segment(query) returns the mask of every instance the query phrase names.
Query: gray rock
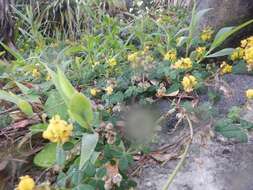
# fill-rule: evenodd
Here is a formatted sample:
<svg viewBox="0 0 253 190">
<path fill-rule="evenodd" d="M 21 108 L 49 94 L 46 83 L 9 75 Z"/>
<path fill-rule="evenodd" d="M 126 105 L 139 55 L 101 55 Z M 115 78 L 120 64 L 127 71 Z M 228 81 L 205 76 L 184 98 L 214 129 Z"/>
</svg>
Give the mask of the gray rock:
<svg viewBox="0 0 253 190">
<path fill-rule="evenodd" d="M 237 25 L 253 18 L 253 1 L 251 0 L 199 0 L 198 5 L 198 9 L 213 8 L 213 9 L 208 16 L 204 20 L 207 24 L 219 27 L 221 27 L 225 25 Z"/>
<path fill-rule="evenodd" d="M 228 26 L 236 26 L 251 19 L 253 19 L 253 0 L 197 0 L 198 4 L 198 9 L 200 10 L 208 8 L 213 8 L 202 20 L 201 26 L 211 26 L 215 28 L 217 30 L 223 27 Z M 253 34 L 253 23 L 252 25 L 244 29 L 238 33 L 236 34 L 236 38 L 229 43 L 232 44 L 238 45 L 239 40 L 237 39 L 241 39 Z"/>
</svg>

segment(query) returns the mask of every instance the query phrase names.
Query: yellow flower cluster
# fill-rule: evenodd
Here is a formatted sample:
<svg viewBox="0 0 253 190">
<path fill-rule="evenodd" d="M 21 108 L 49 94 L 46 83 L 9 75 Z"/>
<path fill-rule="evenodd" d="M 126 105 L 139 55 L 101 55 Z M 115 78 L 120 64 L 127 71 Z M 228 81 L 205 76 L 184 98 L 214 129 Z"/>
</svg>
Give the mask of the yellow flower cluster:
<svg viewBox="0 0 253 190">
<path fill-rule="evenodd" d="M 249 99 L 253 99 L 253 89 L 248 89 L 246 92 L 246 97 Z"/>
<path fill-rule="evenodd" d="M 108 95 L 111 95 L 113 93 L 113 89 L 112 85 L 110 85 L 106 87 L 105 90 Z"/>
<path fill-rule="evenodd" d="M 242 59 L 246 62 L 248 70 L 248 71 L 252 71 L 253 69 L 253 36 L 250 37 L 241 41 L 241 46 L 235 49 L 235 50 L 231 55 L 231 60 L 235 61 L 236 60 Z"/>
<path fill-rule="evenodd" d="M 231 57 L 230 55 L 232 61 L 234 61 L 242 59 L 244 56 L 244 49 L 240 47 L 237 48 L 232 52 Z"/>
<path fill-rule="evenodd" d="M 29 176 L 28 175 L 20 177 L 20 181 L 16 189 L 17 190 L 34 190 L 35 186 L 35 181 Z"/>
<path fill-rule="evenodd" d="M 197 83 L 197 79 L 192 75 L 186 75 L 188 76 L 184 76 L 184 77 L 181 83 L 182 83 L 183 87 L 185 92 L 189 92 L 187 93 L 194 91 L 192 90 L 196 87 Z"/>
<path fill-rule="evenodd" d="M 50 81 L 52 78 L 50 74 L 48 73 L 46 77 L 46 81 Z"/>
<path fill-rule="evenodd" d="M 232 65 L 227 64 L 224 60 L 220 67 L 221 71 L 220 69 L 220 73 L 223 75 L 229 73 L 233 72 L 232 71 L 232 67 L 233 69 Z"/>
<path fill-rule="evenodd" d="M 143 49 L 144 53 L 147 53 L 150 49 L 150 47 L 149 46 L 145 46 Z"/>
<path fill-rule="evenodd" d="M 253 36 L 252 36 L 247 39 L 242 41 L 241 45 L 245 48 L 244 51 L 244 55 L 243 59 L 246 61 L 247 65 L 249 71 L 252 71 L 253 69 Z"/>
<path fill-rule="evenodd" d="M 244 48 L 253 47 L 253 36 L 250 37 L 241 41 L 241 47 Z"/>
<path fill-rule="evenodd" d="M 205 42 L 211 39 L 214 31 L 213 31 L 211 27 L 207 27 L 203 29 L 200 36 L 201 40 Z"/>
<path fill-rule="evenodd" d="M 35 78 L 39 78 L 40 77 L 40 73 L 38 69 L 33 69 L 32 72 L 32 76 Z"/>
<path fill-rule="evenodd" d="M 144 49 L 133 53 L 129 54 L 127 58 L 128 58 L 128 60 L 131 64 L 133 68 L 137 68 L 141 66 L 143 66 L 147 63 L 149 63 L 153 61 L 153 57 L 148 53 L 149 51 L 149 46 L 145 46 Z"/>
<path fill-rule="evenodd" d="M 138 58 L 138 54 L 140 53 L 137 52 L 135 52 L 128 55 L 128 61 L 131 62 L 136 62 Z"/>
<path fill-rule="evenodd" d="M 117 65 L 117 60 L 114 58 L 112 58 L 108 60 L 108 62 L 109 66 L 113 67 Z"/>
<path fill-rule="evenodd" d="M 66 121 L 62 120 L 61 119 L 59 115 L 56 115 L 51 119 L 46 131 L 43 132 L 43 138 L 50 140 L 51 142 L 58 143 L 62 143 L 62 144 L 68 141 L 72 133 L 73 127 L 72 125 L 67 123 Z"/>
<path fill-rule="evenodd" d="M 178 69 L 188 69 L 192 68 L 192 62 L 190 58 L 181 58 L 181 59 L 176 62 L 176 63 L 172 65 L 173 68 Z"/>
<path fill-rule="evenodd" d="M 171 61 L 171 62 L 175 62 L 177 58 L 177 54 L 176 50 L 169 50 L 164 56 L 164 60 Z"/>
<path fill-rule="evenodd" d="M 96 96 L 97 94 L 97 89 L 96 88 L 92 88 L 91 90 L 90 88 L 90 93 L 92 96 Z"/>
<path fill-rule="evenodd" d="M 236 61 L 234 60 L 242 59 L 246 62 L 248 70 L 251 71 L 253 70 L 253 36 L 250 37 L 241 41 L 241 47 L 236 48 L 234 52 L 231 55 L 231 60 Z"/>
<path fill-rule="evenodd" d="M 197 55 L 197 59 L 198 59 L 204 56 L 204 55 L 206 51 L 206 47 L 197 47 L 196 50 Z"/>
</svg>

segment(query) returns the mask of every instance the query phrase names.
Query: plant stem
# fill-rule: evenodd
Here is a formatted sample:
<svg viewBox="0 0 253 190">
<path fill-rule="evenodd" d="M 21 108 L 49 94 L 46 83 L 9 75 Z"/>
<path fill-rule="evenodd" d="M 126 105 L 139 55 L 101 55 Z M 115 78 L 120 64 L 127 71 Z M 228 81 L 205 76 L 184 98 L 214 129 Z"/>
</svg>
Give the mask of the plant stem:
<svg viewBox="0 0 253 190">
<path fill-rule="evenodd" d="M 163 186 L 163 190 L 168 190 L 169 187 L 173 181 L 183 164 L 186 158 L 187 154 L 189 150 L 190 145 L 193 137 L 193 129 L 191 121 L 188 115 L 186 115 L 186 119 L 189 125 L 190 131 L 190 140 L 188 144 L 187 144 L 183 154 L 182 155 L 182 156 L 179 162 L 176 167 L 173 171 L 171 175 L 169 175 L 168 179 L 164 187 Z"/>
<path fill-rule="evenodd" d="M 185 160 L 189 149 L 190 143 L 188 143 L 182 156 L 182 157 L 176 167 L 173 172 L 169 177 L 167 181 L 167 182 L 163 188 L 163 190 L 168 190 L 169 187 L 173 181 L 178 172 L 182 166 Z"/>
</svg>

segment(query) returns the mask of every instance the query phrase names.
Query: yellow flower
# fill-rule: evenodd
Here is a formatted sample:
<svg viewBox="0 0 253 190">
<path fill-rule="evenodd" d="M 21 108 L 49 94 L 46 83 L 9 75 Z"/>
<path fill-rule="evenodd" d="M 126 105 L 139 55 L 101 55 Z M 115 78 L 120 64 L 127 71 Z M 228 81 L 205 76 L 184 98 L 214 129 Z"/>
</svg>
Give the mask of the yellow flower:
<svg viewBox="0 0 253 190">
<path fill-rule="evenodd" d="M 50 81 L 52 78 L 50 74 L 47 74 L 46 79 L 46 81 Z"/>
<path fill-rule="evenodd" d="M 92 96 L 96 96 L 98 91 L 97 90 L 96 88 L 92 88 L 91 90 L 90 88 L 90 93 Z"/>
<path fill-rule="evenodd" d="M 28 175 L 20 177 L 20 181 L 16 189 L 17 190 L 33 190 L 35 187 L 35 181 L 29 176 Z"/>
<path fill-rule="evenodd" d="M 203 57 L 206 51 L 206 47 L 197 47 L 196 50 L 197 55 L 197 59 L 199 59 Z"/>
<path fill-rule="evenodd" d="M 136 53 L 129 54 L 128 57 L 128 61 L 131 62 L 136 62 L 136 61 L 138 57 L 138 52 L 134 52 Z"/>
<path fill-rule="evenodd" d="M 93 63 L 92 64 L 92 68 L 94 68 L 101 63 L 97 61 Z"/>
<path fill-rule="evenodd" d="M 233 61 L 238 60 L 243 58 L 244 54 L 244 49 L 243 49 L 239 47 L 237 48 L 232 52 L 231 56 L 231 60 Z"/>
<path fill-rule="evenodd" d="M 112 67 L 116 66 L 117 64 L 117 62 L 115 58 L 111 58 L 110 60 L 109 58 L 108 64 Z"/>
<path fill-rule="evenodd" d="M 176 61 L 177 57 L 177 53 L 176 50 L 169 50 L 164 56 L 164 60 L 171 61 L 173 62 Z"/>
<path fill-rule="evenodd" d="M 221 68 L 220 73 L 223 75 L 229 73 L 233 72 L 232 71 L 232 65 L 227 64 L 224 60 L 220 67 Z"/>
<path fill-rule="evenodd" d="M 99 61 L 95 61 L 97 62 L 94 62 L 94 66 L 96 66 L 100 64 Z"/>
<path fill-rule="evenodd" d="M 242 48 L 246 48 L 253 47 L 253 36 L 249 37 L 248 38 L 241 41 L 241 46 Z"/>
<path fill-rule="evenodd" d="M 184 91 L 188 92 L 192 92 L 195 87 L 196 87 L 197 83 L 197 82 L 196 78 L 192 75 L 187 75 L 186 77 L 185 75 L 182 81 L 182 83 L 184 90 Z"/>
<path fill-rule="evenodd" d="M 206 47 L 198 47 L 197 46 L 196 51 L 198 54 L 202 54 L 206 51 Z"/>
<path fill-rule="evenodd" d="M 252 47 L 246 48 L 245 51 L 244 60 L 245 60 L 247 64 L 252 65 L 253 63 L 253 45 Z"/>
<path fill-rule="evenodd" d="M 213 32 L 212 28 L 208 27 L 204 29 L 202 30 L 204 31 L 202 31 L 200 36 L 201 40 L 205 42 L 206 41 L 210 40 L 212 37 Z"/>
<path fill-rule="evenodd" d="M 248 89 L 245 93 L 247 98 L 249 99 L 253 99 L 253 89 Z"/>
<path fill-rule="evenodd" d="M 241 41 L 241 47 L 244 48 L 247 46 L 247 39 L 245 39 Z"/>
<path fill-rule="evenodd" d="M 246 39 L 247 41 L 246 47 L 253 47 L 253 36 L 250 37 Z"/>
<path fill-rule="evenodd" d="M 149 46 L 145 46 L 143 51 L 146 53 L 149 51 L 150 47 Z"/>
<path fill-rule="evenodd" d="M 35 78 L 39 78 L 40 76 L 40 71 L 39 73 L 38 69 L 33 69 L 32 72 L 32 76 Z"/>
<path fill-rule="evenodd" d="M 113 87 L 111 85 L 107 87 L 106 88 L 105 90 L 108 95 L 111 95 L 113 92 Z"/>
<path fill-rule="evenodd" d="M 66 121 L 62 120 L 61 119 L 59 115 L 56 115 L 51 119 L 46 131 L 43 132 L 43 138 L 50 140 L 52 142 L 58 143 L 62 143 L 62 144 L 68 141 L 72 133 L 73 127 L 72 125 L 67 123 Z"/>
<path fill-rule="evenodd" d="M 176 69 L 188 69 L 192 68 L 192 62 L 190 58 L 182 58 L 176 62 L 172 67 Z"/>
</svg>

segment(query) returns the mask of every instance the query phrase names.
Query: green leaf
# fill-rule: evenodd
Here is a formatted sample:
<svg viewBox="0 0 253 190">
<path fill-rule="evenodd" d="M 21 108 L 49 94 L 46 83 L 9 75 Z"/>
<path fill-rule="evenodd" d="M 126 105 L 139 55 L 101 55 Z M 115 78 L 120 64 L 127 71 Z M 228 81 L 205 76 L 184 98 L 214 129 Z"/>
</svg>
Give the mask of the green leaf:
<svg viewBox="0 0 253 190">
<path fill-rule="evenodd" d="M 26 115 L 31 116 L 33 115 L 33 111 L 32 107 L 28 102 L 24 100 L 20 100 L 17 105 L 21 111 L 25 113 Z"/>
<path fill-rule="evenodd" d="M 245 130 L 241 128 L 237 125 L 232 123 L 232 121 L 227 119 L 223 120 L 221 120 L 217 123 L 215 128 L 216 132 L 220 133 L 222 135 L 227 138 L 237 140 L 235 141 L 243 142 L 247 142 L 248 140 L 248 136 L 246 130 Z"/>
<path fill-rule="evenodd" d="M 30 89 L 21 83 L 20 83 L 16 81 L 17 82 L 15 82 L 18 87 L 21 91 L 22 93 L 26 95 L 30 93 L 32 91 Z"/>
<path fill-rule="evenodd" d="M 100 154 L 100 152 L 94 151 L 92 155 L 91 156 L 90 161 L 92 164 L 96 164 L 95 163 Z"/>
<path fill-rule="evenodd" d="M 2 90 L 0 90 L 0 99 L 2 100 L 11 102 L 15 104 L 18 104 L 19 100 L 17 97 L 12 95 L 12 94 Z"/>
<path fill-rule="evenodd" d="M 74 55 L 81 52 L 85 51 L 85 47 L 84 47 L 81 45 L 78 45 L 74 46 L 67 48 L 64 52 L 65 55 L 69 56 Z"/>
<path fill-rule="evenodd" d="M 0 51 L 0 57 L 4 55 L 6 52 L 4 51 Z"/>
<path fill-rule="evenodd" d="M 33 115 L 33 112 L 32 107 L 27 101 L 12 93 L 6 92 L 2 90 L 0 90 L 0 99 L 11 102 L 17 105 L 21 111 L 25 113 L 25 114 L 29 116 Z"/>
<path fill-rule="evenodd" d="M 189 27 L 185 27 L 187 28 L 183 28 L 178 31 L 175 35 L 174 37 L 176 38 L 176 37 L 189 31 Z"/>
<path fill-rule="evenodd" d="M 211 45 L 210 49 L 207 53 L 207 55 L 210 53 L 216 48 L 222 44 L 225 40 L 238 31 L 247 26 L 253 23 L 253 19 L 250 20 L 236 27 L 230 27 L 222 28 L 217 34 L 212 44 Z"/>
<path fill-rule="evenodd" d="M 207 56 L 205 57 L 208 58 L 212 58 L 224 56 L 230 55 L 234 50 L 234 48 L 227 48 L 223 49 L 219 51 L 214 53 Z"/>
<path fill-rule="evenodd" d="M 124 94 L 120 91 L 118 92 L 117 92 L 113 94 L 109 97 L 110 99 L 110 103 L 113 104 L 121 102 L 124 100 Z"/>
<path fill-rule="evenodd" d="M 122 172 L 127 170 L 128 168 L 128 164 L 129 166 L 128 161 L 128 160 L 126 156 L 126 155 L 124 155 L 120 158 L 119 163 L 119 168 Z"/>
<path fill-rule="evenodd" d="M 34 125 L 33 125 L 29 128 L 33 136 L 34 135 L 38 133 L 40 133 L 46 130 L 47 129 L 47 125 L 42 123 Z"/>
<path fill-rule="evenodd" d="M 180 36 L 182 37 L 179 37 L 177 43 L 177 47 L 181 47 L 182 46 L 187 42 L 188 38 L 189 37 L 184 36 Z"/>
<path fill-rule="evenodd" d="M 249 129 L 253 129 L 253 123 L 249 122 L 245 120 L 241 119 L 240 122 L 240 126 L 241 128 L 249 130 Z"/>
<path fill-rule="evenodd" d="M 82 94 L 80 93 L 75 93 L 72 97 L 69 103 L 69 113 L 70 117 L 79 123 L 82 127 L 89 128 L 93 121 L 93 112 L 91 103 L 89 99 Z"/>
<path fill-rule="evenodd" d="M 81 153 L 80 160 L 79 169 L 83 169 L 84 166 L 91 157 L 94 152 L 96 146 L 98 141 L 98 135 L 97 133 L 91 134 L 86 134 L 88 133 L 84 134 L 83 134 L 81 146 Z"/>
<path fill-rule="evenodd" d="M 232 73 L 235 74 L 251 74 L 252 76 L 252 72 L 250 72 L 248 71 L 246 63 L 243 61 L 239 61 L 238 63 L 233 66 L 233 70 Z"/>
<path fill-rule="evenodd" d="M 88 177 L 93 177 L 95 175 L 96 171 L 96 167 L 91 163 L 90 162 L 89 160 L 87 163 L 84 171 L 85 175 L 90 176 Z"/>
<path fill-rule="evenodd" d="M 65 101 L 65 102 L 67 105 L 73 95 L 76 91 L 75 89 L 66 77 L 60 68 L 58 66 L 57 71 L 57 75 L 58 83 L 55 85 L 58 85 L 58 88 L 56 89 L 60 89 L 60 94 L 64 96 L 63 97 Z M 61 94 L 62 93 L 64 94 Z"/>
<path fill-rule="evenodd" d="M 188 52 L 190 47 L 191 47 L 193 42 L 193 38 L 198 28 L 198 25 L 200 20 L 207 12 L 211 10 L 212 9 L 205 9 L 201 10 L 198 12 L 196 12 L 196 2 L 194 2 L 194 5 L 192 11 L 191 20 L 189 28 L 189 35 L 187 39 L 187 47 L 186 52 Z"/>
<path fill-rule="evenodd" d="M 61 167 L 63 167 L 66 159 L 66 155 L 64 150 L 62 144 L 57 144 L 56 151 L 56 164 Z"/>
<path fill-rule="evenodd" d="M 49 143 L 37 154 L 36 155 L 33 160 L 35 165 L 40 167 L 47 168 L 51 167 L 55 164 L 56 160 L 56 150 L 57 144 L 55 143 Z"/>
<path fill-rule="evenodd" d="M 96 174 L 97 177 L 100 178 L 104 178 L 102 177 L 106 176 L 106 171 L 107 173 L 106 168 L 101 168 L 103 167 L 99 168 L 98 167 Z"/>
<path fill-rule="evenodd" d="M 51 91 L 47 100 L 44 106 L 44 111 L 49 115 L 47 116 L 52 117 L 57 114 L 62 118 L 66 120 L 68 117 L 67 107 L 63 99 L 57 91 L 53 90 L 54 91 Z"/>
<path fill-rule="evenodd" d="M 32 91 L 34 90 L 28 88 L 24 85 L 18 82 L 16 82 L 16 84 L 19 88 L 23 94 L 23 96 L 22 97 L 28 101 L 31 102 L 40 102 L 39 96 L 34 92 L 36 91 Z"/>
<path fill-rule="evenodd" d="M 219 42 L 217 41 L 222 38 L 222 36 L 226 34 L 227 33 L 228 33 L 233 29 L 235 28 L 233 27 L 223 27 L 225 28 L 221 28 L 217 33 L 214 39 L 214 41 L 215 41 Z"/>
<path fill-rule="evenodd" d="M 7 51 L 18 60 L 23 60 L 24 62 L 24 60 L 21 54 L 20 54 L 14 50 L 7 46 L 3 43 L 0 41 L 0 45 L 3 46 L 6 51 Z"/>
<path fill-rule="evenodd" d="M 167 95 L 168 94 L 176 91 L 179 90 L 180 86 L 178 83 L 174 83 L 176 84 L 171 85 L 169 89 L 166 90 Z"/>
</svg>

